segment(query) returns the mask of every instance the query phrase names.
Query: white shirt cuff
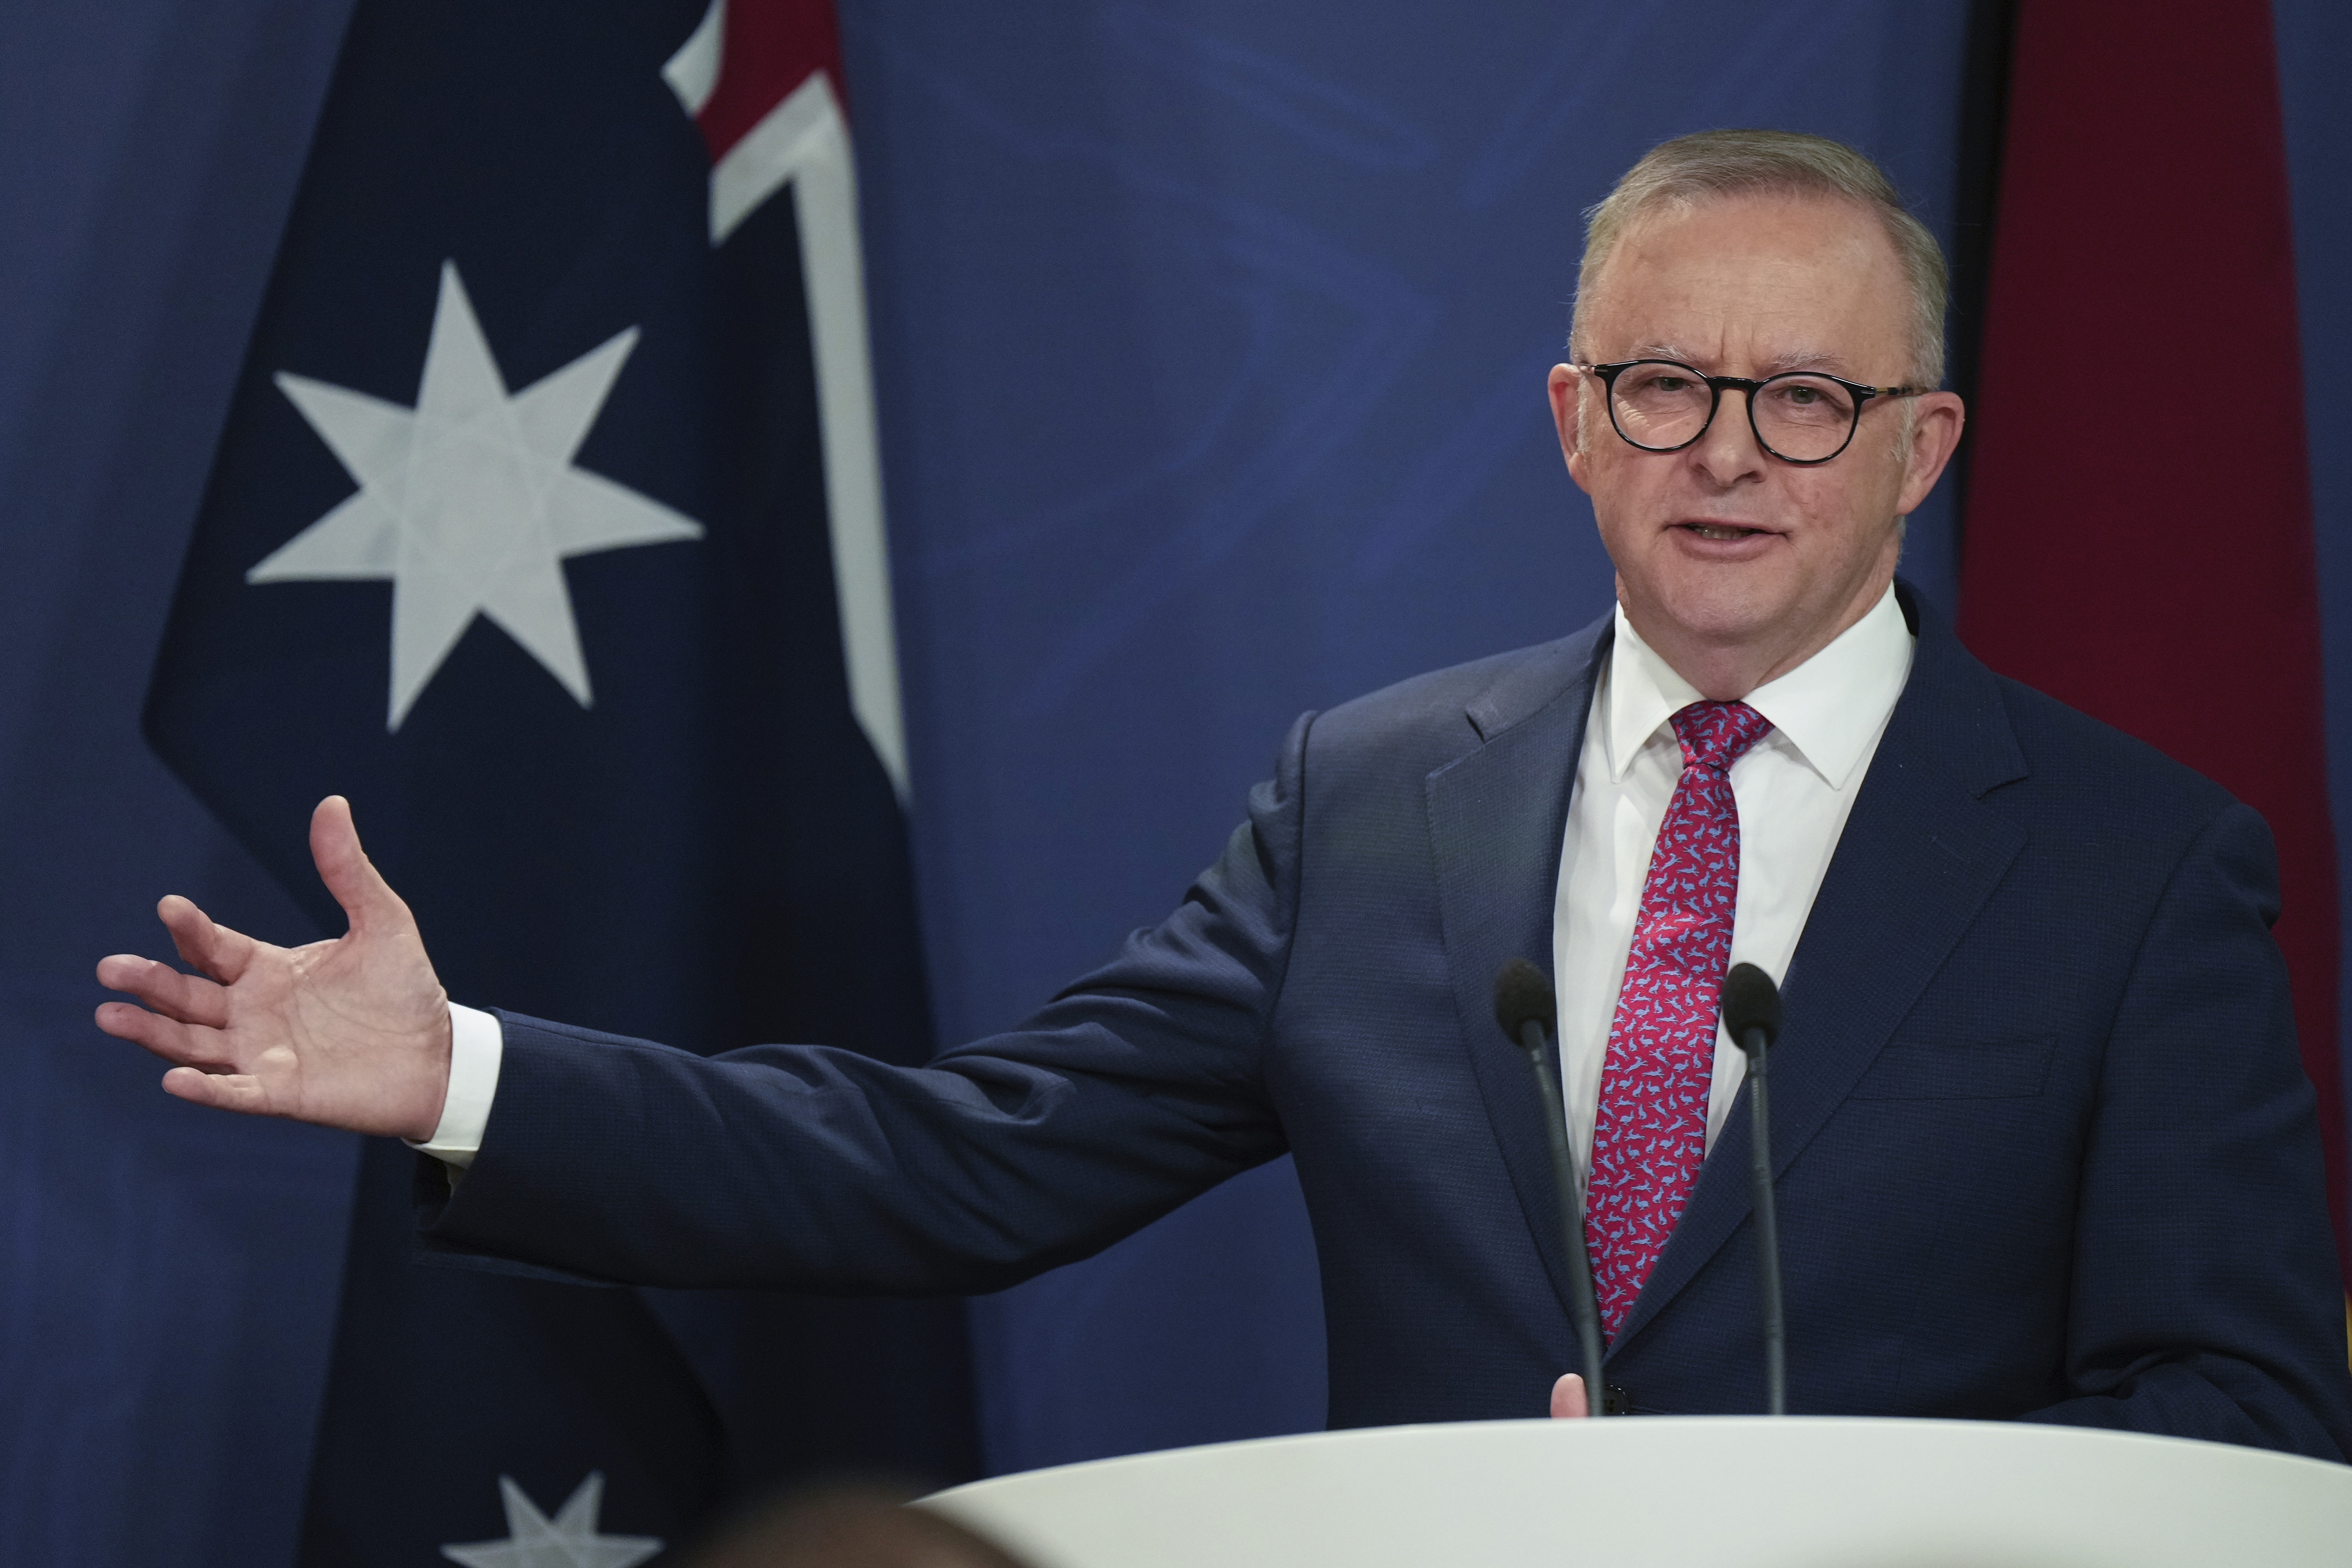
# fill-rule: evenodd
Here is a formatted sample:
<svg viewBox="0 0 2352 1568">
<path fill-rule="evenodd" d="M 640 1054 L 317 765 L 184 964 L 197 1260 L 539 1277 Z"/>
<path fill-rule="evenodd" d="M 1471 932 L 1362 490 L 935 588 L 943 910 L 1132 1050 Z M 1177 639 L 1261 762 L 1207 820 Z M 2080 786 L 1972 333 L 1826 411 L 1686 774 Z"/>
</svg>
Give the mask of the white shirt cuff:
<svg viewBox="0 0 2352 1568">
<path fill-rule="evenodd" d="M 422 1144 L 405 1140 L 409 1146 L 458 1169 L 468 1168 L 478 1150 L 497 1087 L 502 1060 L 503 1036 L 499 1020 L 492 1014 L 451 1003 L 452 1051 L 448 1084 L 441 1118 L 431 1139 Z"/>
</svg>

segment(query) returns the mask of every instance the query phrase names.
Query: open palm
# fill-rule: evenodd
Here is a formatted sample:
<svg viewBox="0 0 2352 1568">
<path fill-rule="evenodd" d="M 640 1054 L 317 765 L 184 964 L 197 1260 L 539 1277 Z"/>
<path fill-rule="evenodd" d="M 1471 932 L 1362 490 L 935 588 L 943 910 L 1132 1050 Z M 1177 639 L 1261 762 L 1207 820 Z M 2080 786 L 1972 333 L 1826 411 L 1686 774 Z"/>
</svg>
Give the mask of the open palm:
<svg viewBox="0 0 2352 1568">
<path fill-rule="evenodd" d="M 265 943 L 215 924 L 189 900 L 173 894 L 157 910 L 192 976 L 144 956 L 114 954 L 97 966 L 100 983 L 138 999 L 100 1005 L 98 1026 L 175 1064 L 163 1079 L 164 1089 L 182 1099 L 247 1113 L 280 1116 L 365 1133 L 426 1139 L 437 1125 L 448 1078 L 450 1020 L 447 1002 L 407 907 L 377 873 L 362 850 L 348 803 L 340 796 L 322 800 L 311 818 L 310 846 L 320 877 L 350 919 L 344 936 L 289 949 Z"/>
</svg>

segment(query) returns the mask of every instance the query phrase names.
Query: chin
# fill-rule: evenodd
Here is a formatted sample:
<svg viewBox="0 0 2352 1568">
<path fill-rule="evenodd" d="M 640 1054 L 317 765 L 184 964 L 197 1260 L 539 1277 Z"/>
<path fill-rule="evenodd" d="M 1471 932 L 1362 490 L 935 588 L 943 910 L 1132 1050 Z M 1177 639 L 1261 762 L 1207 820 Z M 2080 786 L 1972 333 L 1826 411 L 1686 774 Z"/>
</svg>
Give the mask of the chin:
<svg viewBox="0 0 2352 1568">
<path fill-rule="evenodd" d="M 1730 573 L 1707 573 L 1696 580 L 1673 583 L 1655 600 L 1665 617 L 1686 634 L 1711 643 L 1748 641 L 1787 616 L 1790 607 L 1787 595 L 1777 591 L 1779 584 L 1739 580 Z"/>
</svg>

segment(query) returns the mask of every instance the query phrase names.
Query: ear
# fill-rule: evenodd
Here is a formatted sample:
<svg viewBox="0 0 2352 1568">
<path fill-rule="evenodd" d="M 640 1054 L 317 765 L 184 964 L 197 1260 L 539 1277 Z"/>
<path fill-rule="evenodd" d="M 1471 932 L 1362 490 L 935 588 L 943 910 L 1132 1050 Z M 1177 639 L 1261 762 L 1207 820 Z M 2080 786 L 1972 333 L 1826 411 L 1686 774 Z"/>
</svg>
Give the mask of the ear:
<svg viewBox="0 0 2352 1568">
<path fill-rule="evenodd" d="M 1906 517 L 1925 500 L 1955 452 L 1966 420 L 1963 401 L 1956 392 L 1937 392 L 1918 397 L 1909 449 L 1906 455 L 1906 471 L 1895 513 Z"/>
<path fill-rule="evenodd" d="M 1580 488 L 1590 493 L 1589 460 L 1580 444 L 1581 392 L 1585 373 L 1570 364 L 1555 364 L 1548 379 L 1548 391 L 1562 450 L 1570 476 Z"/>
</svg>

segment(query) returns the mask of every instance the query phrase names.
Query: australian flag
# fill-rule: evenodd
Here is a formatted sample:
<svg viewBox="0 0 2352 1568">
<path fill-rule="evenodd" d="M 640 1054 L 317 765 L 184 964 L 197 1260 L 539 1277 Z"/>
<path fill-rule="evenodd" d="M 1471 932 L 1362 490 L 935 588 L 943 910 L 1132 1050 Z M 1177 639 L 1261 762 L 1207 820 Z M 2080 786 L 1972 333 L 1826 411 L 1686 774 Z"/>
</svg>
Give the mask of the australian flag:
<svg viewBox="0 0 2352 1568">
<path fill-rule="evenodd" d="M 342 927 L 305 850 L 309 810 L 327 792 L 349 795 L 372 856 L 411 904 L 450 995 L 712 1052 L 772 1039 L 827 1041 L 910 1062 L 929 1051 L 903 820 L 907 778 L 872 409 L 851 151 L 831 0 L 359 0 L 219 449 L 150 693 L 146 733 L 167 763 L 332 935 Z M 974 1468 L 959 1303 L 863 1303 L 590 1289 L 411 1262 L 413 1154 L 387 1140 L 365 1148 L 337 1341 L 307 1508 L 306 1564 L 647 1561 L 733 1495 L 809 1468 L 850 1467 L 951 1480 Z"/>
</svg>

